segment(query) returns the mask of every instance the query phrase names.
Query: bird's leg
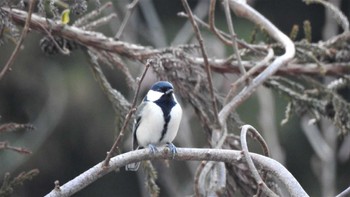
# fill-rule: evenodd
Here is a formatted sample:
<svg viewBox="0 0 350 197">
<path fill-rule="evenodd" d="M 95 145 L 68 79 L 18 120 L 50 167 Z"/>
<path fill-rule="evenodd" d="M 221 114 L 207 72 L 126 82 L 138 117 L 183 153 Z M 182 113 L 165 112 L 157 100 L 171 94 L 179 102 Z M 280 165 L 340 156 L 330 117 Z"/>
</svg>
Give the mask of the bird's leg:
<svg viewBox="0 0 350 197">
<path fill-rule="evenodd" d="M 150 150 L 151 154 L 156 154 L 154 153 L 158 152 L 158 150 L 156 146 L 152 144 L 149 144 L 148 146 Z"/>
<path fill-rule="evenodd" d="M 172 154 L 172 158 L 173 160 L 177 152 L 176 147 L 173 143 L 169 142 L 168 141 L 167 146 L 171 152 Z"/>
</svg>

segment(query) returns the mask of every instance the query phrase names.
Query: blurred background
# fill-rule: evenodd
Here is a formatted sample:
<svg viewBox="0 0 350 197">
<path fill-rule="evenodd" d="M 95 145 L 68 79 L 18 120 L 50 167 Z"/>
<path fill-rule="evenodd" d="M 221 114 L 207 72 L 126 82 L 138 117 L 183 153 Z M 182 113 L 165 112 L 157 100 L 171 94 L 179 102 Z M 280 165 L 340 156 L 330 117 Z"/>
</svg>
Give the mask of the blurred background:
<svg viewBox="0 0 350 197">
<path fill-rule="evenodd" d="M 93 77 L 87 58 L 82 51 L 75 50 L 69 56 L 60 54 L 49 56 L 40 50 L 39 41 L 44 36 L 32 30 L 25 40 L 22 48 L 12 67 L 12 71 L 7 73 L 0 82 L 0 123 L 16 122 L 33 124 L 36 129 L 29 131 L 22 130 L 15 132 L 0 134 L 0 141 L 8 141 L 12 146 L 26 147 L 32 151 L 32 155 L 22 155 L 12 151 L 0 151 L 0 181 L 6 172 L 10 172 L 13 177 L 21 172 L 37 168 L 40 172 L 34 179 L 17 188 L 13 196 L 42 196 L 54 189 L 54 181 L 59 180 L 63 184 L 103 160 L 111 146 L 118 131 L 115 114 L 110 103 Z M 181 33 L 187 20 L 176 15 L 184 10 L 180 1 L 141 0 L 134 12 L 120 40 L 152 47 L 163 47 L 193 42 L 193 35 L 186 38 L 193 29 L 189 26 L 189 33 Z M 274 92 L 271 96 L 274 105 L 270 109 L 274 126 L 277 131 L 277 138 L 282 150 L 280 160 L 301 184 L 310 196 L 321 196 L 321 191 L 316 164 L 317 157 L 300 126 L 300 119 L 295 116 L 284 126 L 280 125 L 288 101 Z M 318 42 L 340 32 L 334 21 L 329 22 L 324 7 L 315 4 L 306 5 L 300 0 L 258 0 L 249 3 L 288 35 L 295 23 L 301 27 L 306 19 L 312 24 L 312 42 Z M 147 196 L 142 173 L 126 172 L 121 168 L 118 173 L 110 173 L 74 196 Z M 158 172 L 176 178 L 171 180 L 160 177 L 158 181 L 161 188 L 160 196 L 188 196 L 193 194 L 193 173 L 199 162 L 191 162 L 169 161 L 170 168 L 163 162 L 154 162 Z M 179 135 L 173 143 L 178 146 L 207 147 L 204 134 L 197 121 L 193 111 L 185 101 L 180 101 L 186 109 Z M 239 108 L 238 113 L 243 121 L 261 130 L 261 101 L 258 96 L 254 95 Z M 98 29 L 107 36 L 113 37 L 117 31 L 129 1 L 113 1 L 113 7 L 104 11 L 105 15 L 114 12 L 119 16 L 113 22 Z M 125 76 L 116 68 L 102 66 L 111 85 L 131 101 L 133 94 L 127 86 Z M 350 185 L 350 163 L 348 159 L 337 159 L 336 163 L 336 175 L 335 192 L 338 193 Z M 227 57 L 232 51 L 231 47 L 225 47 L 211 34 L 204 30 L 204 34 L 210 57 Z M 251 22 L 234 17 L 233 22 L 239 38 L 249 41 L 251 33 L 255 27 Z M 7 42 L 0 47 L 0 63 L 1 67 L 6 63 L 15 46 L 12 42 Z M 198 9 L 197 14 L 205 17 L 210 1 L 198 1 L 190 0 L 190 4 L 193 9 Z M 217 2 L 216 25 L 226 31 L 226 21 L 221 4 Z M 142 86 L 141 96 L 157 78 L 150 72 Z M 336 1 L 346 16 L 350 16 L 350 1 Z M 133 76 L 137 77 L 143 69 L 139 64 L 130 63 L 130 70 Z M 124 152 L 130 150 L 131 145 L 130 132 L 124 139 Z M 216 85 L 227 79 L 220 75 L 213 75 Z M 88 11 L 96 9 L 96 2 L 92 0 L 88 2 Z M 302 39 L 304 35 L 300 32 L 296 40 Z M 264 35 L 259 35 L 258 39 L 264 39 Z M 340 150 L 340 145 L 336 145 L 336 149 Z M 101 0 L 101 5 L 108 1 Z M 191 138 L 184 141 L 187 135 Z M 72 15 L 72 21 L 76 20 Z"/>
</svg>

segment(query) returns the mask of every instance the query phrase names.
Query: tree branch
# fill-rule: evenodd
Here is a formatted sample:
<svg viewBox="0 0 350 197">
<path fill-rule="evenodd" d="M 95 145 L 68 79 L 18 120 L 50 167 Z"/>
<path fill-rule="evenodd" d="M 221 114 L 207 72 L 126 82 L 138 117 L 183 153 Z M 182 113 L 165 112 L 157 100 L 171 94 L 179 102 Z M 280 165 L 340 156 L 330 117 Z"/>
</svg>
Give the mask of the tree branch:
<svg viewBox="0 0 350 197">
<path fill-rule="evenodd" d="M 203 39 L 200 33 L 199 28 L 195 20 L 191 10 L 187 2 L 187 0 L 182 0 L 183 5 L 189 17 L 189 19 L 193 27 L 196 36 L 199 43 L 202 54 L 203 60 L 204 60 L 204 64 L 206 71 L 209 88 L 210 95 L 213 109 L 214 120 L 214 124 L 215 128 L 219 128 L 221 127 L 218 116 L 218 109 L 214 92 L 212 77 L 211 69 L 209 64 L 208 59 L 207 53 L 205 48 Z"/>
<path fill-rule="evenodd" d="M 159 151 L 151 155 L 149 148 L 132 151 L 116 156 L 111 159 L 109 168 L 103 168 L 103 162 L 101 162 L 58 188 L 51 191 L 46 197 L 54 197 L 71 196 L 110 172 L 122 167 L 130 163 L 139 162 L 143 160 L 158 159 L 171 159 L 172 155 L 168 148 L 163 147 L 158 149 Z M 283 165 L 272 159 L 258 154 L 250 153 L 252 158 L 256 164 L 260 166 L 265 170 L 272 174 L 276 178 L 281 181 L 287 189 L 291 197 L 292 196 L 304 197 L 308 196 L 296 179 L 293 176 Z M 222 149 L 210 149 L 188 148 L 177 148 L 177 153 L 174 158 L 176 160 L 188 161 L 189 160 L 205 160 L 218 161 L 230 163 L 237 163 L 241 162 L 241 151 Z"/>
<path fill-rule="evenodd" d="M 109 163 L 110 160 L 117 148 L 119 143 L 124 135 L 124 133 L 132 116 L 136 110 L 135 106 L 136 106 L 137 99 L 140 91 L 141 84 L 147 72 L 150 65 L 150 61 L 148 61 L 145 66 L 144 70 L 141 75 L 139 79 L 138 77 L 137 84 L 138 82 L 136 92 L 133 99 L 129 112 L 127 114 L 122 127 L 117 138 L 112 146 L 105 159 L 104 163 L 104 167 L 108 167 Z"/>
<path fill-rule="evenodd" d="M 253 127 L 249 125 L 243 125 L 241 131 L 241 136 L 240 134 L 242 150 L 249 168 L 254 178 L 258 185 L 258 189 L 257 196 L 259 196 L 260 190 L 264 192 L 267 196 L 273 197 L 277 197 L 277 196 L 266 184 L 264 179 L 266 178 L 266 173 L 263 173 L 263 179 L 260 175 L 257 169 L 254 164 L 249 152 L 247 142 L 246 136 L 249 130 L 252 134 L 256 136 L 256 138 L 261 145 L 265 154 L 269 155 L 269 151 L 266 143 L 262 137 L 257 130 Z"/>
<path fill-rule="evenodd" d="M 47 29 L 49 29 L 53 35 L 58 35 L 70 40 L 73 40 L 85 46 L 93 47 L 97 50 L 102 50 L 115 53 L 129 58 L 133 60 L 144 62 L 149 58 L 156 55 L 169 50 L 175 51 L 178 48 L 170 47 L 162 50 L 129 43 L 121 41 L 117 41 L 112 38 L 107 37 L 100 33 L 90 31 L 86 31 L 74 26 L 65 25 L 64 27 L 58 23 L 32 13 L 31 21 L 29 23 L 31 29 L 46 34 Z M 294 63 L 289 63 L 288 67 L 279 67 L 277 71 L 273 74 L 282 75 L 311 75 L 311 76 L 323 74 L 329 76 L 336 76 L 350 73 L 350 67 L 348 63 L 324 63 L 322 69 L 314 63 Z M 229 62 L 225 59 L 209 59 L 208 60 L 212 71 L 219 73 L 239 73 L 239 68 L 237 62 Z M 1 8 L 5 11 L 11 14 L 13 21 L 23 26 L 28 16 L 27 12 L 16 9 Z M 350 39 L 350 33 L 346 33 L 332 38 L 321 45 L 324 47 L 329 47 Z M 197 57 L 187 57 L 189 61 L 205 66 L 203 58 Z M 250 61 L 242 61 L 242 65 L 248 70 L 254 67 Z M 256 71 L 257 75 L 267 68 L 268 65 L 264 65 Z"/>
<path fill-rule="evenodd" d="M 224 123 L 231 112 L 236 109 L 236 107 L 251 95 L 256 89 L 260 85 L 267 79 L 275 73 L 282 66 L 286 64 L 291 61 L 295 54 L 295 47 L 292 41 L 284 34 L 278 29 L 268 20 L 262 15 L 258 12 L 245 3 L 243 3 L 240 1 L 230 0 L 230 6 L 234 11 L 237 15 L 246 18 L 263 27 L 270 36 L 274 38 L 278 41 L 282 43 L 285 48 L 285 53 L 281 56 L 277 57 L 265 70 L 252 80 L 252 82 L 245 88 L 235 97 L 226 105 L 222 109 L 219 114 L 221 124 L 225 124 Z"/>
</svg>

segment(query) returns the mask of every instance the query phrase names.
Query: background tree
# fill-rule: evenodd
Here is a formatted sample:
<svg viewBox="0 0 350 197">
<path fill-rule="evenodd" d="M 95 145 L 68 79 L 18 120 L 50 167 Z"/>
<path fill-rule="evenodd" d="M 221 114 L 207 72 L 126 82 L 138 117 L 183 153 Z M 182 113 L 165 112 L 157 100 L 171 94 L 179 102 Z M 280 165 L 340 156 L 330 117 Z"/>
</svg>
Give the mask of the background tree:
<svg viewBox="0 0 350 197">
<path fill-rule="evenodd" d="M 32 123 L 36 129 L 32 132 L 5 133 L 1 136 L 16 146 L 26 146 L 34 153 L 30 156 L 18 155 L 10 151 L 0 150 L 1 174 L 8 172 L 15 173 L 37 167 L 41 173 L 32 181 L 27 183 L 15 193 L 21 196 L 41 196 L 47 194 L 55 187 L 54 194 L 79 191 L 76 195 L 87 196 L 103 195 L 138 196 L 143 195 L 162 196 L 207 195 L 270 195 L 303 194 L 303 187 L 309 195 L 333 196 L 349 186 L 348 165 L 350 139 L 347 134 L 350 127 L 348 115 L 349 53 L 349 24 L 347 18 L 339 9 L 348 14 L 349 6 L 346 1 L 327 2 L 316 0 L 304 1 L 258 1 L 247 4 L 242 1 L 191 1 L 188 8 L 187 1 L 123 1 L 111 2 L 78 0 L 74 1 L 31 0 L 27 1 L 2 1 L 0 11 L 1 53 L 0 110 L 2 123 L 15 122 Z M 111 173 L 96 181 L 101 176 L 129 162 L 151 158 L 147 150 L 131 152 L 92 167 L 102 160 L 114 142 L 119 149 L 111 156 L 129 151 L 131 147 L 130 132 L 133 105 L 143 96 L 143 91 L 159 78 L 172 81 L 180 97 L 185 116 L 175 143 L 180 148 L 176 160 L 198 160 L 203 162 L 164 162 L 163 158 L 169 158 L 164 150 L 154 156 L 162 159 L 144 163 L 144 169 L 135 174 L 122 169 L 117 173 Z M 251 133 L 255 140 L 249 143 L 250 150 L 274 159 L 248 153 L 246 133 Z M 90 175 L 90 180 L 74 178 L 83 172 Z M 281 166 L 276 161 L 283 164 L 295 176 L 299 183 Z M 256 168 L 250 160 L 255 160 Z"/>
</svg>

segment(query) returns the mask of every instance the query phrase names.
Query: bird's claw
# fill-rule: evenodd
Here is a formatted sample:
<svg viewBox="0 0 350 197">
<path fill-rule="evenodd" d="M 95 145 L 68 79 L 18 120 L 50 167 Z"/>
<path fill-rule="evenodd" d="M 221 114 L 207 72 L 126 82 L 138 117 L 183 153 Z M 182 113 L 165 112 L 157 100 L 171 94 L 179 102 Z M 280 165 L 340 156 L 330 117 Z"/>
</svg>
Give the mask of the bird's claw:
<svg viewBox="0 0 350 197">
<path fill-rule="evenodd" d="M 173 160 L 177 152 L 176 146 L 172 143 L 168 142 L 170 143 L 167 143 L 167 146 L 172 154 L 172 158 Z"/>
<path fill-rule="evenodd" d="M 154 153 L 158 152 L 158 150 L 156 146 L 152 144 L 149 144 L 148 146 L 150 150 L 151 155 L 152 154 L 156 154 Z"/>
</svg>

